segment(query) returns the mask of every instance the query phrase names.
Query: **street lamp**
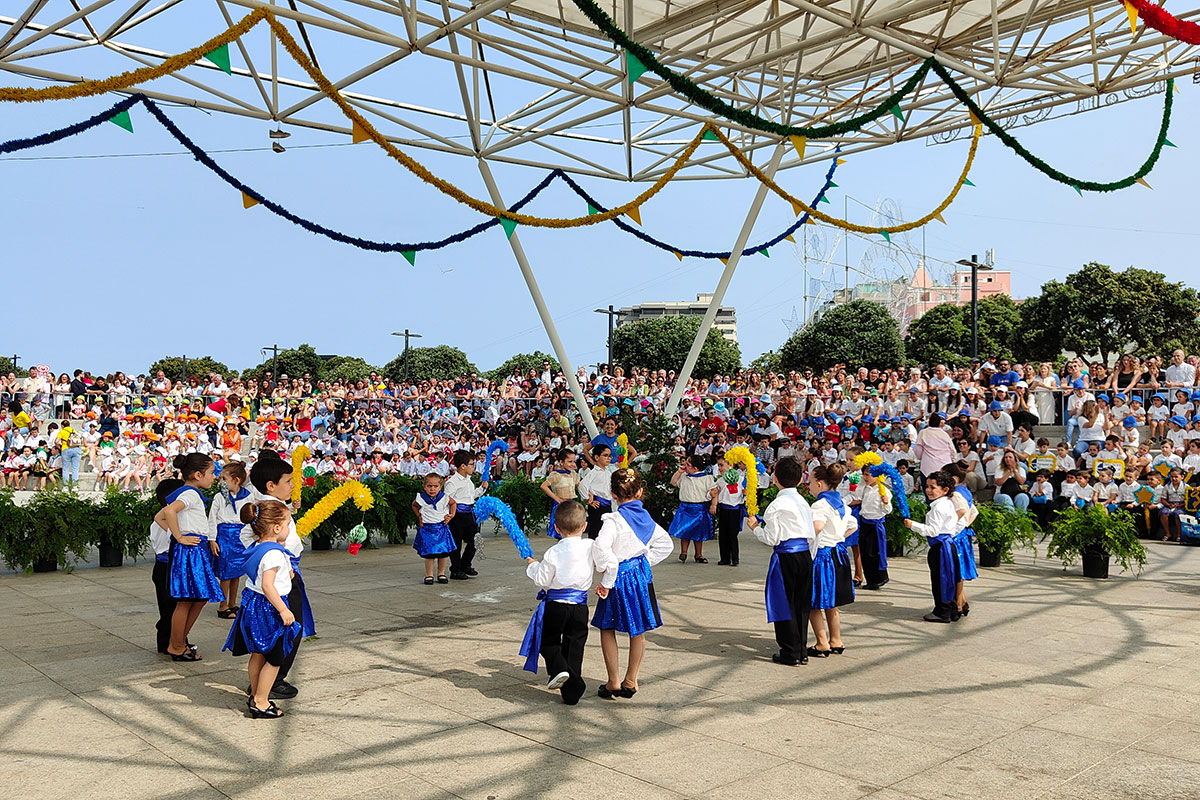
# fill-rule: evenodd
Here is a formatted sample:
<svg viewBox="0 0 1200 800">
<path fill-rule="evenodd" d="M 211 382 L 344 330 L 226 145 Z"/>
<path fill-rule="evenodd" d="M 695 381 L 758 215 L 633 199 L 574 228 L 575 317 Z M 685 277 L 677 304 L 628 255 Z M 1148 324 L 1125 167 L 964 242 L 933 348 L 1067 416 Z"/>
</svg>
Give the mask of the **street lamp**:
<svg viewBox="0 0 1200 800">
<path fill-rule="evenodd" d="M 391 335 L 396 336 L 401 336 L 405 339 L 404 350 L 404 380 L 407 382 L 409 378 L 409 342 L 410 338 L 422 338 L 422 334 L 412 333 L 406 328 L 403 332 L 392 332 Z"/>
<path fill-rule="evenodd" d="M 608 338 L 607 342 L 608 352 L 608 359 L 607 370 L 611 375 L 613 368 L 613 341 L 614 317 L 618 312 L 614 311 L 614 307 L 610 305 L 605 309 L 595 309 L 594 313 L 605 314 L 608 316 Z"/>
<path fill-rule="evenodd" d="M 969 260 L 961 259 L 956 262 L 960 265 L 971 267 L 971 306 L 972 328 L 972 359 L 978 361 L 978 271 L 989 271 L 994 268 L 991 264 L 979 262 L 977 254 L 972 254 Z"/>
</svg>

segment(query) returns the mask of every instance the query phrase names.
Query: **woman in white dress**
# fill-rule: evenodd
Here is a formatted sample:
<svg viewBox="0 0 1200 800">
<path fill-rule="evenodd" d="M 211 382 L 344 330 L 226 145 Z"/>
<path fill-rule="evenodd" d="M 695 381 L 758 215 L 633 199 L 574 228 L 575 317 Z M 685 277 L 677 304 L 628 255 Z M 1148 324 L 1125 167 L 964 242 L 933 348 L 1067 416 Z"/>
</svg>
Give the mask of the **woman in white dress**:
<svg viewBox="0 0 1200 800">
<path fill-rule="evenodd" d="M 1043 362 L 1039 368 L 1038 374 L 1028 388 L 1034 395 L 1037 414 L 1042 424 L 1053 424 L 1057 417 L 1056 410 L 1056 393 L 1059 387 L 1058 377 L 1054 375 L 1051 364 Z"/>
</svg>

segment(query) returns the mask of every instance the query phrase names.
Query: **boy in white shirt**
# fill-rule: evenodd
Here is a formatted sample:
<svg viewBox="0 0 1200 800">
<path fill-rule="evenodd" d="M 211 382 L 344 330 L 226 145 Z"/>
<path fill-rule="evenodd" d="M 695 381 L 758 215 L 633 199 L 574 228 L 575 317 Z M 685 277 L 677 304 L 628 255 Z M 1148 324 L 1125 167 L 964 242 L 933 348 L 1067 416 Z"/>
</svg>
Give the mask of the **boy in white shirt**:
<svg viewBox="0 0 1200 800">
<path fill-rule="evenodd" d="M 473 567 L 473 561 L 476 551 L 475 538 L 479 531 L 473 511 L 474 502 L 486 493 L 489 484 L 485 481 L 477 488 L 471 478 L 475 468 L 475 456 L 470 450 L 458 450 L 453 455 L 454 473 L 445 483 L 444 491 L 456 504 L 456 513 L 448 524 L 456 547 L 450 556 L 451 566 L 450 580 L 465 580 L 478 574 Z"/>
<path fill-rule="evenodd" d="M 592 540 L 582 536 L 587 524 L 586 510 L 577 500 L 567 500 L 558 505 L 555 515 L 555 527 L 562 539 L 545 552 L 541 561 L 531 557 L 526 558 L 528 576 L 541 590 L 542 603 L 529 625 L 521 651 L 526 657 L 525 669 L 536 673 L 539 653 L 544 660 L 549 675 L 548 690 L 561 690 L 562 701 L 568 705 L 576 705 L 587 688 L 581 675 L 583 655 L 588 633 L 588 593 L 592 585 L 595 568 Z"/>
<path fill-rule="evenodd" d="M 1187 419 L 1184 416 L 1176 415 L 1169 418 L 1168 423 L 1168 430 L 1166 434 L 1166 439 L 1171 442 L 1176 451 L 1183 451 L 1186 438 L 1186 433 L 1185 429 L 1188 423 Z"/>
<path fill-rule="evenodd" d="M 1054 491 L 1050 478 L 1050 473 L 1046 470 L 1039 470 L 1036 474 L 1034 481 L 1030 487 L 1030 493 L 1031 507 L 1041 527 L 1045 530 L 1053 511 Z"/>
<path fill-rule="evenodd" d="M 896 467 L 898 472 L 901 476 L 904 491 L 906 495 L 912 494 L 915 489 L 915 480 L 909 471 L 910 465 L 909 461 L 904 458 L 896 462 Z"/>
<path fill-rule="evenodd" d="M 1160 440 L 1166 437 L 1167 421 L 1170 416 L 1170 410 L 1166 403 L 1166 396 L 1157 392 L 1151 399 L 1151 404 L 1146 410 L 1146 418 L 1150 430 L 1149 434 L 1151 441 Z"/>
<path fill-rule="evenodd" d="M 1191 439 L 1188 444 L 1188 454 L 1182 459 L 1182 464 L 1185 474 L 1185 480 L 1191 485 L 1196 485 L 1200 480 L 1200 439 Z"/>
<path fill-rule="evenodd" d="M 1113 471 L 1107 468 L 1103 468 L 1098 471 L 1098 481 L 1093 487 L 1093 493 L 1092 502 L 1103 507 L 1110 513 L 1117 510 L 1117 495 L 1118 487 L 1113 481 Z"/>
</svg>

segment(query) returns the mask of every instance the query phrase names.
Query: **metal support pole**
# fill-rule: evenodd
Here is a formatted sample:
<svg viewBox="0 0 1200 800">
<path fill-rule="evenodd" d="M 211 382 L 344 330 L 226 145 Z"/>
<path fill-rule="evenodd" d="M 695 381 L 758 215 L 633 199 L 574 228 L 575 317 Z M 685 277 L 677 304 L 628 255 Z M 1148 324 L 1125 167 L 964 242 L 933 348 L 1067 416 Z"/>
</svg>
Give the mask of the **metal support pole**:
<svg viewBox="0 0 1200 800">
<path fill-rule="evenodd" d="M 972 253 L 971 260 L 971 304 L 972 326 L 972 359 L 978 359 L 978 293 L 977 289 L 978 271 L 978 256 Z"/>
<path fill-rule="evenodd" d="M 720 278 L 709 306 L 702 319 L 700 327 L 673 389 L 664 413 L 670 419 L 677 411 L 685 387 L 690 377 L 740 259 L 741 254 L 749 238 L 768 191 L 766 184 L 760 183 L 741 230 Z M 765 172 L 767 176 L 773 178 L 785 150 L 785 143 L 781 142 L 777 147 Z"/>
<path fill-rule="evenodd" d="M 614 308 L 611 304 L 608 307 L 608 333 L 607 348 L 608 346 L 607 369 L 609 374 L 613 374 L 614 367 L 613 364 L 613 358 Z"/>
<path fill-rule="evenodd" d="M 595 438 L 599 433 L 594 419 L 587 404 L 585 396 L 567 356 L 565 348 L 554 324 L 520 241 L 515 230 L 509 238 L 509 243 L 527 286 L 529 292 L 576 403 L 579 412 L 591 438 Z M 507 208 L 487 163 L 483 158 L 478 158 L 478 167 L 493 204 L 502 208 Z"/>
<path fill-rule="evenodd" d="M 185 353 L 182 357 L 182 380 L 185 384 L 187 381 L 187 358 Z"/>
</svg>

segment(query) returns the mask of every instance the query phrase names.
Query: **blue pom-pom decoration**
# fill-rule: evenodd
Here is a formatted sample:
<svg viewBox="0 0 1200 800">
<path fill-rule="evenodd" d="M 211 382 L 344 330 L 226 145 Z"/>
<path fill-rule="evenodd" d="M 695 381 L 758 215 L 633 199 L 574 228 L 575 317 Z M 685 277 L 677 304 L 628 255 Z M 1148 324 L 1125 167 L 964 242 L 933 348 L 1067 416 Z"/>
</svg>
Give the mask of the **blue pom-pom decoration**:
<svg viewBox="0 0 1200 800">
<path fill-rule="evenodd" d="M 498 440 L 491 443 L 487 448 L 481 480 L 490 482 L 490 470 L 494 455 L 497 450 L 507 452 L 509 448 L 506 441 Z"/>
<path fill-rule="evenodd" d="M 906 519 L 910 518 L 910 510 L 901 475 L 894 466 L 886 463 L 869 466 L 870 474 L 876 477 L 886 477 L 890 488 L 895 498 L 898 509 L 902 517 Z"/>
<path fill-rule="evenodd" d="M 520 527 L 511 508 L 499 498 L 485 496 L 476 500 L 473 507 L 473 514 L 479 524 L 494 516 L 500 523 L 513 542 L 522 558 L 528 558 L 533 556 L 533 551 L 525 534 Z"/>
</svg>

